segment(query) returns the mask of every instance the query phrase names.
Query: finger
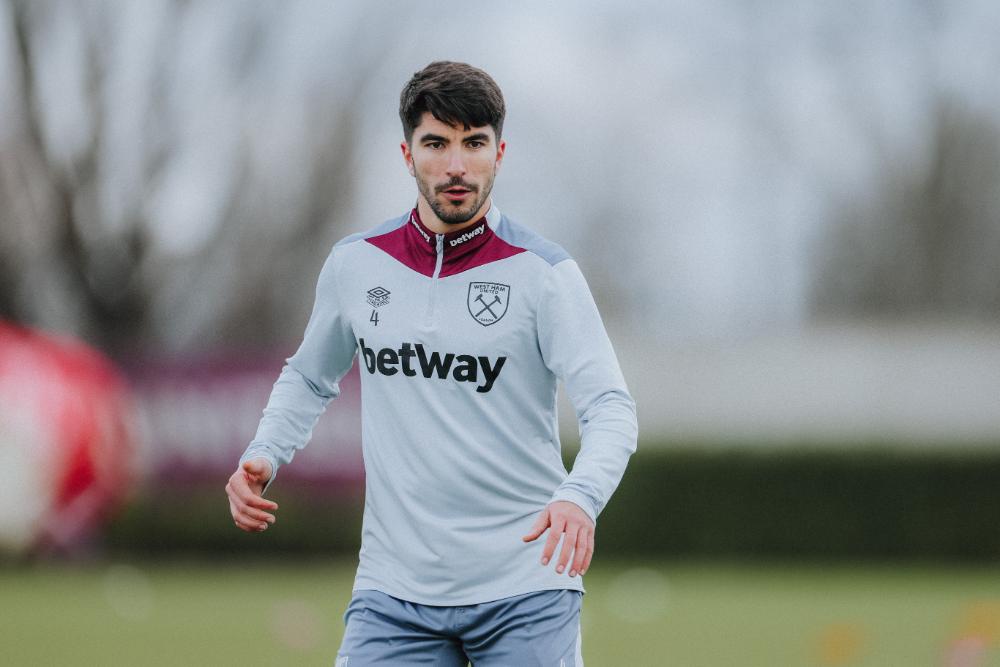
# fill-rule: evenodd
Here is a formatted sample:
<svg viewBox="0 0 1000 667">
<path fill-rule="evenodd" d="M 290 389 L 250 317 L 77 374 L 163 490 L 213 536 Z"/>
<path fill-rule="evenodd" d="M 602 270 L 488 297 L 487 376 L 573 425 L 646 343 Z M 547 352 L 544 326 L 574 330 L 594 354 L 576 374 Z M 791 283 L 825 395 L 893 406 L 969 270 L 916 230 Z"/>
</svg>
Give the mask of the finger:
<svg viewBox="0 0 1000 667">
<path fill-rule="evenodd" d="M 242 514 L 252 520 L 259 522 L 263 521 L 272 524 L 276 521 L 274 516 L 261 510 L 247 506 L 237 506 L 241 510 Z"/>
<path fill-rule="evenodd" d="M 272 511 L 279 509 L 276 503 L 267 500 L 253 492 L 241 475 L 237 473 L 232 476 L 227 484 L 226 489 L 227 493 L 231 498 L 234 497 L 244 505 Z"/>
<path fill-rule="evenodd" d="M 243 517 L 241 517 L 235 522 L 238 527 L 247 532 L 263 532 L 266 528 L 266 524 L 250 520 Z"/>
<path fill-rule="evenodd" d="M 580 571 L 581 575 L 585 574 L 589 568 L 594 550 L 595 546 L 594 533 L 590 532 L 588 539 L 587 548 L 583 564 Z"/>
<path fill-rule="evenodd" d="M 581 528 L 578 534 L 574 552 L 574 557 L 572 565 L 568 576 L 573 577 L 578 573 L 582 574 L 582 569 L 584 560 L 589 542 L 588 538 L 590 531 L 586 528 Z"/>
<path fill-rule="evenodd" d="M 242 514 L 248 518 L 257 521 L 265 521 L 273 524 L 276 520 L 274 516 L 263 511 L 247 505 L 237 497 L 230 496 L 229 501 L 234 517 L 238 514 Z"/>
<path fill-rule="evenodd" d="M 551 528 L 544 547 L 541 561 L 542 565 L 547 565 L 553 554 L 565 527 L 565 520 L 558 517 L 551 522 Z"/>
<path fill-rule="evenodd" d="M 244 514 L 239 514 L 235 520 L 238 525 L 245 530 L 255 532 L 263 531 L 267 528 L 268 524 L 264 522 L 253 519 Z"/>
<path fill-rule="evenodd" d="M 555 571 L 560 574 L 564 571 L 575 548 L 580 528 L 577 526 L 571 525 L 565 533 L 562 543 L 559 560 Z"/>
<path fill-rule="evenodd" d="M 234 521 L 235 525 L 246 532 L 258 532 L 262 530 L 260 522 L 251 520 L 240 513 L 237 513 L 234 517 Z"/>
<path fill-rule="evenodd" d="M 237 525 L 246 530 L 250 530 L 257 531 L 266 529 L 267 525 L 274 523 L 274 517 L 270 517 L 270 519 L 252 516 L 246 509 L 242 509 L 235 503 L 230 500 L 230 507 L 233 518 Z"/>
<path fill-rule="evenodd" d="M 247 514 L 250 518 L 261 521 L 267 521 L 274 524 L 275 518 L 273 515 L 263 511 L 251 505 L 246 504 L 240 497 L 231 494 L 229 497 L 230 503 L 235 506 L 237 511 Z"/>
<path fill-rule="evenodd" d="M 530 532 L 521 539 L 526 542 L 531 542 L 538 538 L 547 528 L 549 524 L 549 511 L 546 507 L 539 516 L 532 527 Z"/>
<path fill-rule="evenodd" d="M 251 526 L 241 519 L 237 518 L 238 519 L 234 519 L 234 522 L 237 527 L 245 532 L 255 532 L 255 529 L 251 527 Z"/>
<path fill-rule="evenodd" d="M 274 510 L 278 507 L 276 503 L 263 498 L 262 494 L 265 482 L 258 480 L 249 480 L 245 477 L 237 473 L 233 485 L 241 499 L 247 504 L 264 509 L 269 509 Z"/>
</svg>

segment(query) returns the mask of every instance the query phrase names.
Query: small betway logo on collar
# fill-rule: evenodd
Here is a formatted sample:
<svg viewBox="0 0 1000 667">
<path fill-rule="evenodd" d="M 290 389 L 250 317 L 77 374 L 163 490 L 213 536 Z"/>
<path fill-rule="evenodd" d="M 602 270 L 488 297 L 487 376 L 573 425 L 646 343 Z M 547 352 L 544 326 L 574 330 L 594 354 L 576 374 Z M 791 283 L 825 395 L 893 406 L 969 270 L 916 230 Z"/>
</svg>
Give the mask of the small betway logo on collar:
<svg viewBox="0 0 1000 667">
<path fill-rule="evenodd" d="M 478 322 L 484 326 L 489 326 L 500 320 L 507 312 L 509 301 L 510 289 L 508 285 L 490 282 L 470 282 L 467 300 L 468 309 L 471 316 Z"/>
<path fill-rule="evenodd" d="M 455 247 L 464 243 L 484 233 L 485 229 L 485 223 L 481 223 L 479 226 L 472 230 L 464 233 L 456 238 L 449 241 L 450 247 Z"/>
<path fill-rule="evenodd" d="M 403 342 L 398 349 L 386 348 L 375 350 L 366 346 L 364 339 L 360 338 L 358 342 L 365 369 L 372 375 L 378 373 L 385 376 L 392 376 L 401 372 L 404 376 L 413 377 L 420 375 L 428 379 L 435 377 L 446 380 L 450 375 L 457 382 L 479 384 L 481 378 L 483 383 L 475 388 L 477 393 L 487 393 L 492 389 L 508 357 L 500 356 L 494 361 L 488 357 L 463 354 L 431 352 L 426 351 L 422 343 Z"/>
<path fill-rule="evenodd" d="M 378 286 L 368 290 L 366 294 L 367 302 L 374 308 L 380 307 L 389 303 L 389 298 L 391 293 L 388 289 Z"/>
<path fill-rule="evenodd" d="M 429 235 L 423 230 L 413 214 L 411 212 L 410 222 L 413 226 L 422 236 L 426 242 L 430 243 L 431 239 Z"/>
</svg>

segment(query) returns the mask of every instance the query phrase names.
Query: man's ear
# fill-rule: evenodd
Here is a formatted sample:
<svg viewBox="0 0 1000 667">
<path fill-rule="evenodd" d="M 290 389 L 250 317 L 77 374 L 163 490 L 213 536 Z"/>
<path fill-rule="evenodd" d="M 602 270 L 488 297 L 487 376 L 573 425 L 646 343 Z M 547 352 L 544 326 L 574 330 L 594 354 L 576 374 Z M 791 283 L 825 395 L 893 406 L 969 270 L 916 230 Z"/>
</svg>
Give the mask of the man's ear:
<svg viewBox="0 0 1000 667">
<path fill-rule="evenodd" d="M 495 163 L 496 168 L 499 169 L 502 163 L 506 148 L 506 140 L 502 140 L 498 142 L 497 153 Z"/>
<path fill-rule="evenodd" d="M 415 172 L 413 164 L 413 157 L 408 144 L 405 140 L 400 145 L 404 161 L 411 176 L 415 176 Z"/>
</svg>

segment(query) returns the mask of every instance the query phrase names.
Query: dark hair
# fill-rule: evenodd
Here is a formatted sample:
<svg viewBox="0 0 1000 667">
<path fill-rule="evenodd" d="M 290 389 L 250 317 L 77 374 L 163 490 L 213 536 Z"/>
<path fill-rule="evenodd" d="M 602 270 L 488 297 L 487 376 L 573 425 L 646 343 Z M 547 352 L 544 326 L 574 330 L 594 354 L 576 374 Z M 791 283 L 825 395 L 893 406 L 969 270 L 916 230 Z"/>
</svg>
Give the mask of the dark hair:
<svg viewBox="0 0 1000 667">
<path fill-rule="evenodd" d="M 430 112 L 437 120 L 450 125 L 462 125 L 464 130 L 488 125 L 493 127 L 498 141 L 501 135 L 505 112 L 505 106 L 502 93 L 498 85 L 486 72 L 464 63 L 445 61 L 437 61 L 431 63 L 412 77 L 401 92 L 399 113 L 407 143 L 411 142 L 414 130 L 420 122 L 424 112 Z"/>
</svg>

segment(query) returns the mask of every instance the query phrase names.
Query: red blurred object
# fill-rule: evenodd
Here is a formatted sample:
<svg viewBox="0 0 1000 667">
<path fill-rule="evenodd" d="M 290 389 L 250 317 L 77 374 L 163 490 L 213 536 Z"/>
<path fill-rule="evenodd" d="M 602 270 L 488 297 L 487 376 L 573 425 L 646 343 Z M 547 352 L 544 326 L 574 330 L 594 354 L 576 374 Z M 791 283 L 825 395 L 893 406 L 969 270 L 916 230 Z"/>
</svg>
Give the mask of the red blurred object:
<svg viewBox="0 0 1000 667">
<path fill-rule="evenodd" d="M 99 352 L 80 342 L 0 322 L 0 467 L 8 481 L 0 485 L 0 549 L 14 552 L 67 551 L 84 541 L 119 506 L 130 486 L 136 449 L 134 408 L 128 385 L 113 363 Z"/>
</svg>

